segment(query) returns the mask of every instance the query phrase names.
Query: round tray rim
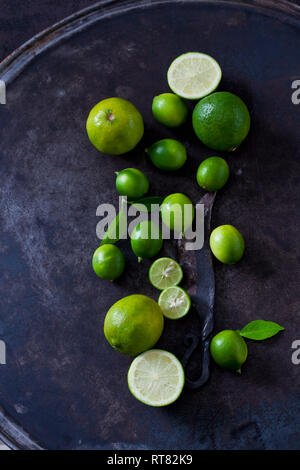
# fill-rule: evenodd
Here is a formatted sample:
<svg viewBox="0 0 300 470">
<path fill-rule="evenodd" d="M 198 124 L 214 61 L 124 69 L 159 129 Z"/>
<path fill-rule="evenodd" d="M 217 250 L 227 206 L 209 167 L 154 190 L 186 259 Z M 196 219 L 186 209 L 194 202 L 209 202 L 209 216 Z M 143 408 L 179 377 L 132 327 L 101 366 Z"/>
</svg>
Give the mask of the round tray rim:
<svg viewBox="0 0 300 470">
<path fill-rule="evenodd" d="M 87 28 L 98 21 L 102 19 L 135 10 L 146 8 L 150 8 L 157 5 L 172 4 L 172 3 L 183 4 L 183 0 L 103 0 L 76 12 L 40 32 L 27 41 L 5 58 L 0 64 L 0 78 L 7 85 L 17 77 L 27 65 L 35 59 L 38 55 L 71 36 Z M 202 4 L 219 6 L 251 9 L 261 13 L 273 16 L 278 15 L 280 19 L 290 20 L 295 25 L 300 26 L 300 6 L 287 0 L 184 0 L 184 4 Z"/>
</svg>

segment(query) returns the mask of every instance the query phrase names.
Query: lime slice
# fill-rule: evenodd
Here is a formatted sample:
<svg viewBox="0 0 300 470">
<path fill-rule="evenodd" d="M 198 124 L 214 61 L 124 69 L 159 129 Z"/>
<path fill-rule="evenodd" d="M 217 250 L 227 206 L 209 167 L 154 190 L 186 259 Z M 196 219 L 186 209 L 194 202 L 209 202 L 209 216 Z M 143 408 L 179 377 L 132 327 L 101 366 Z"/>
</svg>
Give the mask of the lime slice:
<svg viewBox="0 0 300 470">
<path fill-rule="evenodd" d="M 171 319 L 177 319 L 181 318 L 186 315 L 189 311 L 191 306 L 191 301 L 189 296 L 185 290 L 180 287 L 173 286 L 166 289 L 161 293 L 159 298 L 158 303 L 165 317 Z"/>
<path fill-rule="evenodd" d="M 173 92 L 183 98 L 190 99 L 199 99 L 211 93 L 216 89 L 220 82 L 222 75 L 221 69 L 218 63 L 210 56 L 206 54 L 197 52 L 189 52 L 191 53 L 182 54 L 173 61 L 169 68 L 167 76 L 168 83 Z"/>
<path fill-rule="evenodd" d="M 181 393 L 184 385 L 185 377 L 183 367 L 177 358 L 169 352 L 157 349 L 153 349 L 143 353 L 134 359 L 128 371 L 128 385 L 131 392 L 137 399 L 147 405 L 158 407 L 168 405 L 177 400 Z"/>
<path fill-rule="evenodd" d="M 176 261 L 172 259 L 167 257 L 163 257 L 155 261 L 151 266 L 149 272 L 149 277 L 151 284 L 155 287 L 160 290 L 166 289 L 167 287 L 174 286 L 178 285 L 181 281 L 183 276 L 182 270 L 180 266 Z"/>
</svg>

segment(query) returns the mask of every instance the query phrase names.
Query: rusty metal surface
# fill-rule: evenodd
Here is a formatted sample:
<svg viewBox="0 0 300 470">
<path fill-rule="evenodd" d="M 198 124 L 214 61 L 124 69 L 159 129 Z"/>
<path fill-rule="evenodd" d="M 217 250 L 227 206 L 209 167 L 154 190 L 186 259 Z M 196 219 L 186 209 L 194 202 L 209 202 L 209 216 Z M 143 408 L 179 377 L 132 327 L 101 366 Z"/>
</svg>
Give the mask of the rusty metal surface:
<svg viewBox="0 0 300 470">
<path fill-rule="evenodd" d="M 8 78 L 7 105 L 0 107 L 1 234 L 0 335 L 7 343 L 7 365 L 1 368 L 0 404 L 42 446 L 49 448 L 254 449 L 274 448 L 291 449 L 299 448 L 300 435 L 299 370 L 291 361 L 291 344 L 299 335 L 298 264 L 297 242 L 299 238 L 299 108 L 291 102 L 291 82 L 298 78 L 300 41 L 297 7 L 291 7 L 288 15 L 284 13 L 284 2 L 278 2 L 278 10 L 265 9 L 266 2 L 246 2 L 253 5 L 242 6 L 240 2 L 144 2 L 133 8 L 132 2 L 109 2 L 86 13 L 93 24 L 83 29 L 85 13 L 46 33 L 29 46 L 30 60 L 21 74 L 11 81 L 28 57 L 28 50 L 21 49 L 0 67 L 0 76 Z M 216 284 L 215 329 L 239 328 L 256 317 L 277 321 L 287 327 L 284 333 L 261 344 L 249 343 L 250 354 L 241 378 L 213 366 L 210 381 L 199 390 L 186 390 L 177 403 L 165 409 L 148 408 L 132 399 L 127 387 L 126 373 L 131 360 L 111 350 L 102 333 L 102 324 L 106 309 L 119 297 L 138 292 L 157 298 L 157 294 L 147 281 L 148 262 L 139 267 L 126 242 L 120 242 L 128 261 L 125 275 L 108 289 L 91 271 L 90 260 L 98 241 L 95 234 L 97 204 L 104 202 L 117 202 L 113 172 L 127 166 L 137 166 L 149 174 L 152 194 L 165 195 L 179 188 L 196 202 L 203 194 L 192 179 L 200 160 L 215 153 L 201 145 L 188 125 L 175 132 L 164 129 L 155 122 L 151 114 L 151 103 L 153 95 L 167 90 L 166 71 L 172 59 L 190 49 L 207 51 L 219 61 L 224 73 L 220 89 L 236 92 L 249 106 L 253 123 L 250 136 L 238 152 L 227 157 L 232 171 L 230 181 L 217 197 L 211 224 L 233 223 L 244 233 L 247 246 L 246 258 L 236 266 L 228 267 L 215 263 Z M 84 125 L 89 109 L 100 99 L 117 94 L 133 101 L 145 116 L 146 137 L 135 151 L 124 157 L 101 156 L 87 141 Z M 151 167 L 142 149 L 157 139 L 175 135 L 187 145 L 189 160 L 181 174 L 165 174 Z M 182 338 L 192 330 L 199 331 L 201 326 L 196 312 L 179 322 L 167 322 L 163 336 L 158 345 L 182 357 L 186 349 Z M 190 372 L 192 380 L 199 376 L 196 353 Z M 56 45 L 35 58 L 41 48 L 47 49 L 50 42 Z M 164 254 L 172 253 L 171 244 L 165 243 Z M 65 40 L 59 43 L 60 27 L 66 34 Z"/>
</svg>

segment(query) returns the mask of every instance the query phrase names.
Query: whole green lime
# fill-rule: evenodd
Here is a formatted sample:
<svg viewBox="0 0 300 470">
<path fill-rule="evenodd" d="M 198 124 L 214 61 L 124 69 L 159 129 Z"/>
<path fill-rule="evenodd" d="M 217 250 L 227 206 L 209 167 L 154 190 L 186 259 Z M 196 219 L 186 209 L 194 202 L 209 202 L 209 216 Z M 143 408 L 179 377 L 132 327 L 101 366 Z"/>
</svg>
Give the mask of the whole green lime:
<svg viewBox="0 0 300 470">
<path fill-rule="evenodd" d="M 240 334 L 232 330 L 224 330 L 219 333 L 215 336 L 213 338 L 210 345 L 210 351 L 213 358 L 215 362 L 219 365 L 224 368 L 233 370 L 239 372 L 241 371 L 241 367 L 247 359 L 248 351 L 246 343 Z"/>
<path fill-rule="evenodd" d="M 141 295 L 130 295 L 116 302 L 108 311 L 105 318 L 104 327 L 104 333 L 107 340 L 113 348 L 124 354 L 135 356 L 153 347 L 160 337 L 163 331 L 164 321 L 163 315 L 160 308 L 156 302 L 147 296 Z"/>
<path fill-rule="evenodd" d="M 239 261 L 243 256 L 245 248 L 245 244 L 244 239 L 242 235 L 234 226 L 230 225 L 223 225 L 218 227 L 213 230 L 210 236 L 210 246 L 211 250 L 216 258 L 223 263 L 228 264 L 233 264 Z"/>
<path fill-rule="evenodd" d="M 149 147 L 146 151 L 150 158 L 153 164 L 160 169 L 165 170 L 172 171 L 177 170 L 183 166 L 186 161 L 187 157 L 186 150 L 182 143 L 174 139 L 162 139 Z"/>
<path fill-rule="evenodd" d="M 136 225 L 131 234 L 131 246 L 133 251 L 140 261 L 142 259 L 147 259 L 156 256 L 161 249 L 163 244 L 162 233 L 158 225 L 151 221 L 144 221 Z"/>
<path fill-rule="evenodd" d="M 134 148 L 141 139 L 144 133 L 144 125 L 142 116 L 135 106 L 130 102 L 121 98 L 114 97 L 103 100 L 93 107 L 88 117 L 86 125 L 88 136 L 92 144 L 100 151 L 107 154 L 116 155 L 120 155 L 128 152 Z"/>
<path fill-rule="evenodd" d="M 161 214 L 163 222 L 165 225 L 176 232 L 183 233 L 190 227 L 193 221 L 195 213 L 195 210 L 191 200 L 185 195 L 181 193 L 175 193 L 166 197 L 163 202 L 161 206 Z"/>
<path fill-rule="evenodd" d="M 138 199 L 145 195 L 148 191 L 149 187 L 149 181 L 146 175 L 141 171 L 137 169 L 133 168 L 128 168 L 116 173 L 116 187 L 119 193 L 124 196 L 127 196 L 128 200 L 131 201 Z"/>
<path fill-rule="evenodd" d="M 124 256 L 120 249 L 114 245 L 106 244 L 96 249 L 93 256 L 92 262 L 93 268 L 95 272 L 100 278 L 108 280 L 114 280 L 119 277 L 123 273 L 125 265 L 125 261 Z"/>
<path fill-rule="evenodd" d="M 228 92 L 216 92 L 200 100 L 194 109 L 192 119 L 193 127 L 196 134 L 201 141 L 207 146 L 215 150 L 224 151 L 233 151 L 241 144 L 249 133 L 250 125 L 250 117 L 248 109 L 244 102 L 237 96 Z"/>
<path fill-rule="evenodd" d="M 188 109 L 184 101 L 178 96 L 172 93 L 164 93 L 154 97 L 152 105 L 152 111 L 155 118 L 158 122 L 166 126 L 171 128 L 180 126 L 186 121 L 188 113 Z"/>
<path fill-rule="evenodd" d="M 202 162 L 199 166 L 197 172 L 197 181 L 200 187 L 206 190 L 211 191 L 216 191 L 222 188 L 226 183 L 229 177 L 229 166 L 223 158 L 217 157 L 209 157 Z"/>
</svg>

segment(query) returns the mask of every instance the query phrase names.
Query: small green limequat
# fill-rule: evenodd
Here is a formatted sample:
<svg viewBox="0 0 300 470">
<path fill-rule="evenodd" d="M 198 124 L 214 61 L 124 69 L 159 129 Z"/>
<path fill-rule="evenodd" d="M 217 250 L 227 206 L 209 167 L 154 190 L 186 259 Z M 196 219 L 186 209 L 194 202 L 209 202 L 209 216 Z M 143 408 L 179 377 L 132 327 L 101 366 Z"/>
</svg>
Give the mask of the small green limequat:
<svg viewBox="0 0 300 470">
<path fill-rule="evenodd" d="M 183 273 L 181 267 L 175 260 L 168 257 L 163 257 L 154 261 L 151 266 L 149 270 L 149 279 L 152 285 L 159 290 L 163 290 L 170 286 L 174 286 L 178 285 L 181 281 L 183 277 Z"/>
<path fill-rule="evenodd" d="M 213 338 L 210 345 L 210 351 L 213 358 L 215 362 L 223 368 L 230 369 L 235 371 L 240 372 L 242 366 L 247 359 L 248 351 L 246 343 L 242 337 L 236 332 L 232 330 L 224 330 L 219 333 L 215 336 Z"/>
<path fill-rule="evenodd" d="M 137 169 L 133 168 L 128 168 L 116 173 L 116 187 L 120 195 L 127 196 L 128 200 L 131 201 L 138 199 L 144 196 L 148 192 L 149 186 L 149 181 L 146 175 L 141 171 Z"/>
<path fill-rule="evenodd" d="M 180 169 L 185 163 L 187 159 L 187 155 L 186 150 L 182 143 L 174 139 L 163 139 L 151 145 L 146 151 L 150 158 L 152 162 L 157 168 L 168 171 L 172 171 Z"/>
<path fill-rule="evenodd" d="M 243 256 L 245 248 L 245 244 L 244 239 L 242 235 L 234 226 L 230 225 L 223 225 L 218 227 L 213 230 L 210 236 L 210 247 L 212 252 L 217 259 L 223 263 L 228 264 L 233 264 L 239 261 Z"/>
<path fill-rule="evenodd" d="M 171 319 L 178 319 L 183 317 L 189 312 L 191 305 L 191 300 L 188 294 L 185 290 L 180 287 L 176 286 L 170 286 L 163 290 L 159 298 L 158 303 L 165 317 Z"/>
<path fill-rule="evenodd" d="M 200 187 L 208 191 L 216 191 L 222 188 L 226 183 L 229 177 L 229 173 L 230 173 L 228 165 L 224 159 L 220 157 L 209 157 L 202 162 L 199 166 L 197 172 L 197 181 Z"/>
<path fill-rule="evenodd" d="M 108 280 L 114 280 L 121 276 L 124 270 L 125 265 L 125 261 L 124 256 L 120 249 L 116 246 L 111 244 L 106 244 L 99 247 L 95 252 L 93 256 L 92 262 L 93 268 L 95 272 L 100 278 Z"/>
<path fill-rule="evenodd" d="M 185 195 L 181 193 L 175 193 L 166 197 L 163 202 L 161 208 L 161 214 L 163 222 L 165 225 L 176 232 L 185 233 L 187 229 L 191 226 L 195 215 L 195 210 L 191 200 Z"/>
<path fill-rule="evenodd" d="M 152 105 L 152 111 L 155 118 L 158 122 L 168 127 L 177 127 L 181 125 L 186 121 L 188 113 L 188 109 L 184 101 L 178 96 L 172 93 L 165 93 L 154 97 Z"/>
<path fill-rule="evenodd" d="M 133 251 L 138 258 L 138 260 L 151 258 L 157 255 L 161 249 L 163 245 L 162 233 L 158 225 L 151 221 L 144 221 L 136 225 L 136 226 L 132 232 L 131 237 L 131 246 Z"/>
</svg>

